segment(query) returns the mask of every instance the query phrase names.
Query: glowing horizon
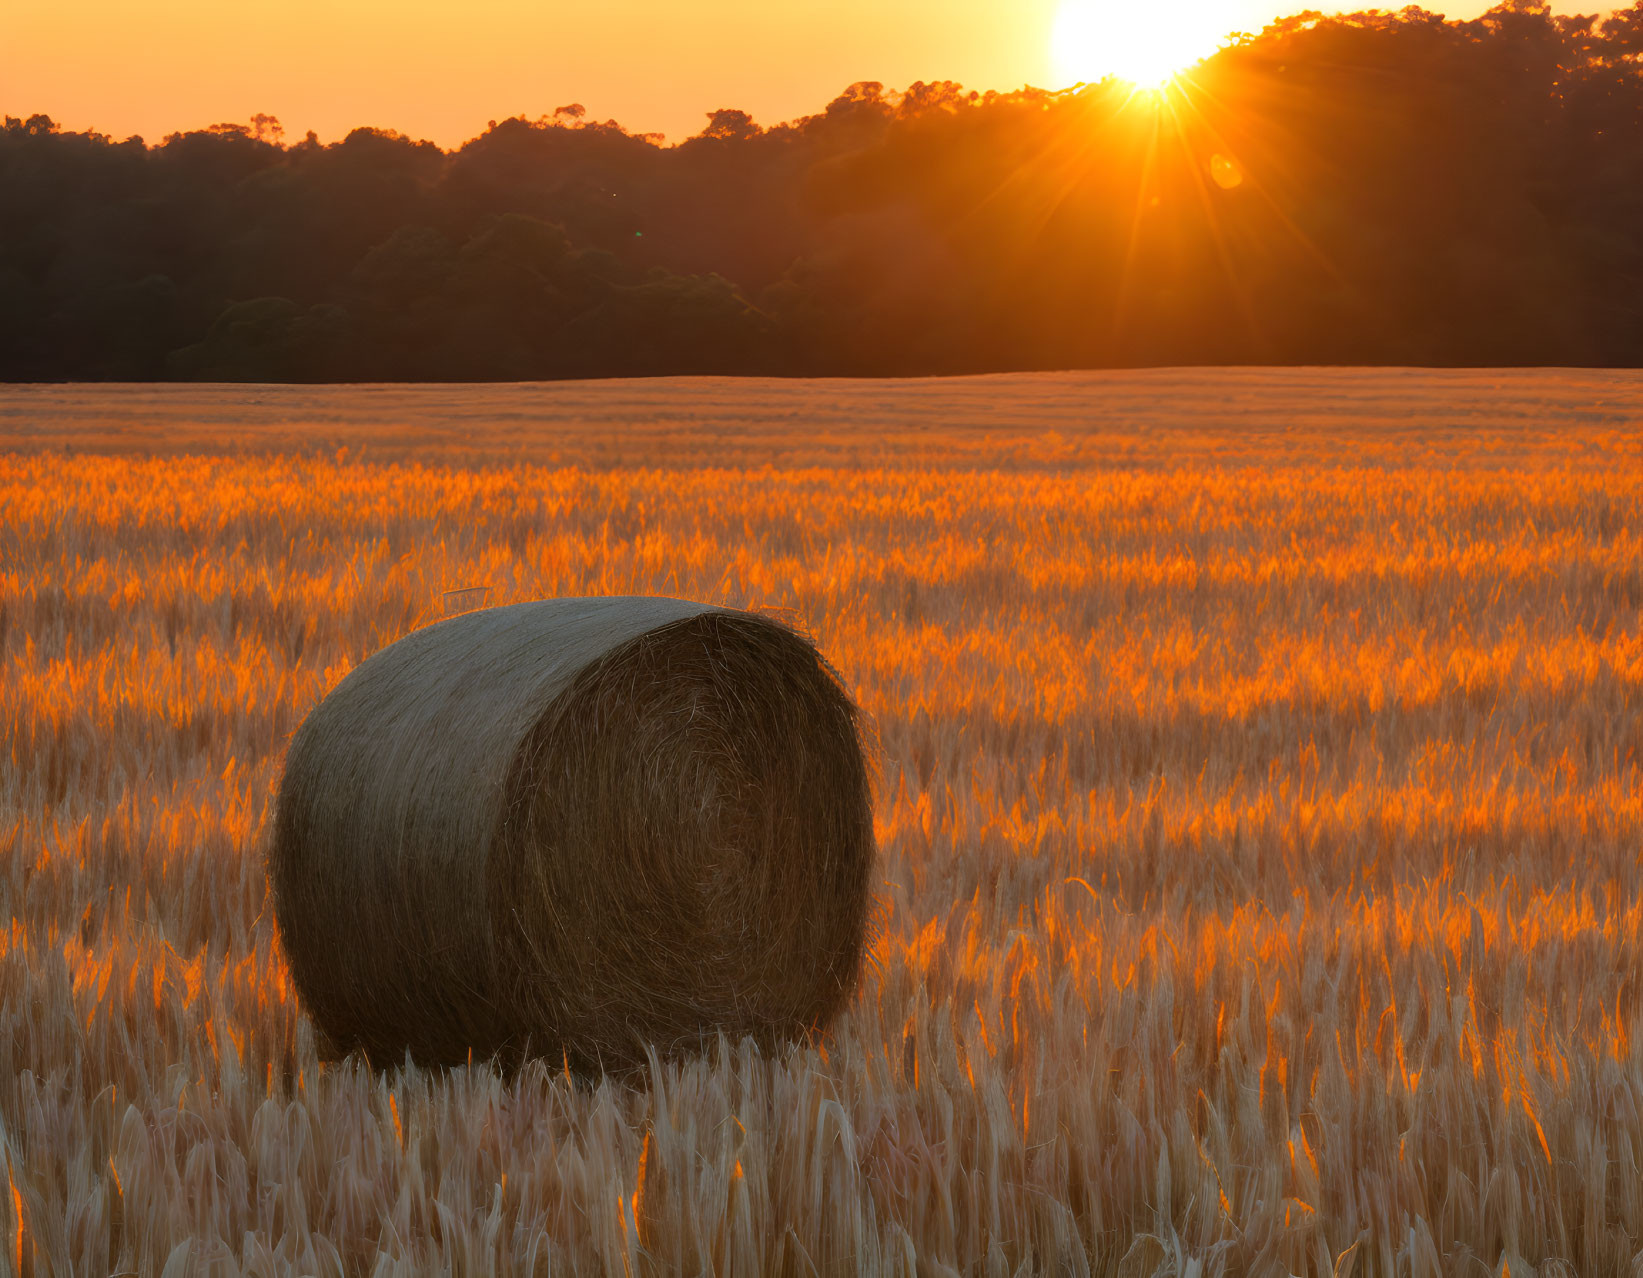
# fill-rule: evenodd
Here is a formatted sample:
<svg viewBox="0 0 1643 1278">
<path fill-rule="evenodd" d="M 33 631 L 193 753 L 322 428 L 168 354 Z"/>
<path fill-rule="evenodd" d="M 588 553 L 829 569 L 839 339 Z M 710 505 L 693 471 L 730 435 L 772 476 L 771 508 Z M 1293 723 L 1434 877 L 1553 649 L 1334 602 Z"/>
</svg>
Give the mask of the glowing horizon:
<svg viewBox="0 0 1643 1278">
<path fill-rule="evenodd" d="M 596 10 L 515 0 L 475 0 L 463 8 L 421 0 L 293 0 L 273 22 L 260 10 L 189 0 L 159 0 L 138 10 L 123 0 L 82 0 L 75 4 L 11 9 L 0 22 L 0 115 L 48 114 L 65 127 L 158 141 L 165 135 L 266 114 L 279 117 L 289 140 L 312 130 L 329 142 L 360 126 L 384 127 L 452 147 L 480 133 L 492 119 L 542 116 L 575 101 L 595 120 L 614 119 L 633 132 L 662 132 L 673 142 L 697 133 L 713 109 L 740 107 L 765 126 L 816 112 L 852 81 L 878 80 L 897 90 L 919 80 L 955 80 L 975 89 L 1057 88 L 1111 74 L 1154 82 L 1212 52 L 1232 32 L 1258 30 L 1278 14 L 1308 6 L 1246 0 L 1026 0 L 1007 9 L 987 0 L 797 0 L 777 7 L 766 0 L 705 0 L 689 8 L 653 0 L 614 0 Z M 1471 0 L 1449 16 L 1473 17 L 1487 5 Z"/>
</svg>

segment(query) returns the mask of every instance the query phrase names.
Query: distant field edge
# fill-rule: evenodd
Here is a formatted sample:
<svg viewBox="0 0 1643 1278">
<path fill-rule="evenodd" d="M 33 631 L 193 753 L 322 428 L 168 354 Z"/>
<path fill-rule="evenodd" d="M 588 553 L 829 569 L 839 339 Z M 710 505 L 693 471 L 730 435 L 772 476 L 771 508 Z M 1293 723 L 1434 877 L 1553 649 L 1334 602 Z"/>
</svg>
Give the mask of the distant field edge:
<svg viewBox="0 0 1643 1278">
<path fill-rule="evenodd" d="M 1217 464 L 1527 464 L 1555 453 L 1565 465 L 1637 463 L 1643 434 L 1643 370 L 1578 368 L 1238 367 L 982 374 L 894 379 L 807 379 L 703 376 L 526 383 L 385 383 L 342 385 L 215 383 L 37 383 L 0 385 L 0 452 L 199 455 L 348 453 L 382 461 L 515 462 L 596 467 L 929 466 L 1071 469 Z"/>
</svg>

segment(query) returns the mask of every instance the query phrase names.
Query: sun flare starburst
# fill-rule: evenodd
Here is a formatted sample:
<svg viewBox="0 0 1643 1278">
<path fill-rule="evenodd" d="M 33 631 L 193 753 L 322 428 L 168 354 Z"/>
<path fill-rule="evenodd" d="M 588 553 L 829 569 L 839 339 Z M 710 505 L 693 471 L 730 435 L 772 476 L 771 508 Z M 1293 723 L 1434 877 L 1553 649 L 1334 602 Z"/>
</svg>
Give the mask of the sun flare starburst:
<svg viewBox="0 0 1643 1278">
<path fill-rule="evenodd" d="M 1054 23 L 1051 52 L 1057 74 L 1065 81 L 1095 81 L 1114 75 L 1142 89 L 1161 89 L 1185 68 L 1214 52 L 1227 35 L 1227 12 L 1213 0 L 1182 0 L 1178 3 L 1137 3 L 1133 0 L 1063 0 Z"/>
</svg>

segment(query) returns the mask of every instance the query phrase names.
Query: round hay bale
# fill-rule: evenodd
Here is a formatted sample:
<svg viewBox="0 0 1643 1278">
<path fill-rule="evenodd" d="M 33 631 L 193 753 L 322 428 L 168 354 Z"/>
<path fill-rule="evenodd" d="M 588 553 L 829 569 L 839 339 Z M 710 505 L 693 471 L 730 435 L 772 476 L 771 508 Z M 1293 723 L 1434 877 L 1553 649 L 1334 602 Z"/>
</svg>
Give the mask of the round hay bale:
<svg viewBox="0 0 1643 1278">
<path fill-rule="evenodd" d="M 827 1023 L 849 996 L 861 962 L 874 851 L 867 772 L 852 702 L 810 642 L 769 618 L 667 598 L 561 598 L 478 611 L 418 630 L 363 661 L 307 718 L 293 739 L 278 798 L 268 860 L 279 932 L 300 997 L 334 1051 L 362 1049 L 375 1064 L 543 1056 L 589 1073 L 641 1065 L 648 1044 L 670 1057 L 727 1034 L 775 1044 Z"/>
</svg>

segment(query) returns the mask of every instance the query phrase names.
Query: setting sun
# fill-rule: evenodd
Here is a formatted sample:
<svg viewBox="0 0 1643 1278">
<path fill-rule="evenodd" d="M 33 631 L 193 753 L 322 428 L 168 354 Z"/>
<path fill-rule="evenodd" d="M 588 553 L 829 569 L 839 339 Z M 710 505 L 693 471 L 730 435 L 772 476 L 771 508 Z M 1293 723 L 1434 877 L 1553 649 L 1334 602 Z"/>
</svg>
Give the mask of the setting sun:
<svg viewBox="0 0 1643 1278">
<path fill-rule="evenodd" d="M 1212 0 L 1185 0 L 1175 5 L 1135 4 L 1128 0 L 1063 0 L 1053 26 L 1052 55 L 1058 76 L 1067 81 L 1096 81 L 1112 74 L 1141 88 L 1159 89 L 1180 71 L 1212 53 L 1228 35 L 1227 7 Z"/>
</svg>

